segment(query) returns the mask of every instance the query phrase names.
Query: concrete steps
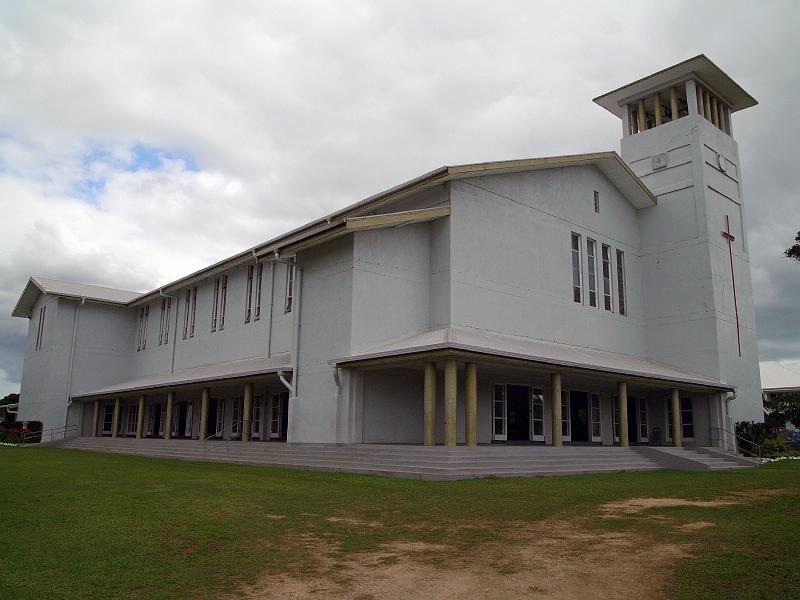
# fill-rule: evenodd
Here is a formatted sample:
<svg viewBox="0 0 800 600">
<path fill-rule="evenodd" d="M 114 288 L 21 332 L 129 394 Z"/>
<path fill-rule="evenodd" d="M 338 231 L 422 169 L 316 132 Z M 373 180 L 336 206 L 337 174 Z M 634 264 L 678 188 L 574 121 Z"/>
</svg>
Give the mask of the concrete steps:
<svg viewBox="0 0 800 600">
<path fill-rule="evenodd" d="M 727 454 L 716 448 L 690 447 L 639 447 L 638 450 L 665 468 L 671 468 L 696 471 L 719 471 L 735 469 L 750 468 L 757 466 L 756 462 Z"/>
<path fill-rule="evenodd" d="M 78 437 L 59 443 L 60 447 L 73 449 L 195 461 L 224 462 L 305 470 L 343 472 L 382 475 L 417 479 L 446 480 L 486 477 L 518 477 L 649 470 L 660 468 L 657 463 L 630 448 L 586 446 L 556 448 L 547 446 L 480 446 L 476 448 L 459 447 L 453 448 L 404 445 L 304 446 L 289 446 L 283 443 L 261 442 L 176 440 Z"/>
</svg>

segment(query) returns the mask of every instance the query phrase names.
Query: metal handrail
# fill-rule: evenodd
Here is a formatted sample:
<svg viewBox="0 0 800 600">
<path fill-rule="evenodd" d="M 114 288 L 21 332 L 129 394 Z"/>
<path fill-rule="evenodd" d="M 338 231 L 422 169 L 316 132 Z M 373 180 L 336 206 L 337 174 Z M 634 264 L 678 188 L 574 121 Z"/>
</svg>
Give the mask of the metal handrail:
<svg viewBox="0 0 800 600">
<path fill-rule="evenodd" d="M 759 462 L 762 462 L 762 449 L 761 445 L 754 442 L 754 441 L 721 427 L 711 427 L 712 437 L 712 442 L 714 441 L 713 434 L 716 431 L 726 433 L 734 437 L 734 442 L 732 445 L 733 454 L 743 453 L 748 455 Z M 736 440 L 743 441 L 751 447 L 757 449 L 757 453 L 741 448 L 739 444 L 736 443 Z M 716 440 L 726 445 L 730 445 L 725 436 L 719 435 Z"/>
<path fill-rule="evenodd" d="M 60 434 L 65 440 L 68 432 L 73 432 L 77 435 L 78 425 L 69 425 L 53 428 L 44 429 L 39 431 L 30 431 L 23 433 L 18 444 L 19 445 L 24 446 L 26 441 L 39 437 L 39 442 L 43 441 L 45 435 L 49 436 L 49 441 L 53 441 L 55 436 Z"/>
<path fill-rule="evenodd" d="M 230 440 L 232 439 L 232 435 L 231 431 L 225 431 L 224 428 L 221 434 L 221 439 L 226 442 L 226 451 L 229 452 L 230 450 Z M 217 438 L 219 434 L 216 432 L 203 439 L 203 460 L 205 461 L 207 458 L 207 446 L 206 442 L 213 438 Z M 239 433 L 238 436 L 241 437 L 243 430 L 244 419 L 242 419 L 232 423 L 232 425 L 236 423 L 240 425 Z"/>
</svg>

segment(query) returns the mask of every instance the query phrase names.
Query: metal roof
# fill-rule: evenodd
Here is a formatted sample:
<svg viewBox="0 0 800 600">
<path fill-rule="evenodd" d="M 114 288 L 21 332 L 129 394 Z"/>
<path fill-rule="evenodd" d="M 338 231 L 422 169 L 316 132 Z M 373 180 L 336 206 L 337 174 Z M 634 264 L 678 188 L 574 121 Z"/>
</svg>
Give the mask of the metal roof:
<svg viewBox="0 0 800 600">
<path fill-rule="evenodd" d="M 42 294 L 114 304 L 126 305 L 142 294 L 142 293 L 87 284 L 67 282 L 55 279 L 31 276 L 12 313 L 16 317 L 29 317 L 38 298 Z"/>
<path fill-rule="evenodd" d="M 75 399 L 85 399 L 95 397 L 111 396 L 129 393 L 151 391 L 155 389 L 175 387 L 202 383 L 206 382 L 257 376 L 291 369 L 289 353 L 285 353 L 267 357 L 261 357 L 215 364 L 179 370 L 172 373 L 163 373 L 138 378 L 87 392 L 71 395 Z"/>
<path fill-rule="evenodd" d="M 764 391 L 784 391 L 796 390 L 800 391 L 800 369 L 774 361 L 760 362 L 761 386 Z"/>
<path fill-rule="evenodd" d="M 733 112 L 757 105 L 757 101 L 714 63 L 703 54 L 701 54 L 592 99 L 593 101 L 618 117 L 625 119 L 625 105 L 644 96 L 648 95 L 684 80 L 696 77 L 706 87 L 731 107 Z"/>
<path fill-rule="evenodd" d="M 656 362 L 632 356 L 589 348 L 459 326 L 453 326 L 427 331 L 371 348 L 365 352 L 334 360 L 334 364 L 345 366 L 353 363 L 439 350 L 458 350 L 552 365 L 623 375 L 657 381 L 705 387 L 728 391 L 734 390 L 732 386 L 702 375 L 684 371 Z"/>
</svg>

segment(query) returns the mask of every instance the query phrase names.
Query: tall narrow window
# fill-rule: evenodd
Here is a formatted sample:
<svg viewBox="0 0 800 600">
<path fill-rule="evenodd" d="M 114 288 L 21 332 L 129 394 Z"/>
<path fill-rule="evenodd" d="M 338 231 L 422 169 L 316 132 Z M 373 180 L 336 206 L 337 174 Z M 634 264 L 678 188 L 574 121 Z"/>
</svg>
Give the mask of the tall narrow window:
<svg viewBox="0 0 800 600">
<path fill-rule="evenodd" d="M 216 331 L 217 327 L 218 311 L 218 307 L 220 287 L 220 281 L 218 277 L 214 281 L 214 287 L 212 307 L 212 311 L 211 332 Z"/>
<path fill-rule="evenodd" d="M 146 339 L 149 310 L 149 305 L 145 305 L 140 308 L 139 313 L 137 337 L 137 352 L 146 349 Z"/>
<path fill-rule="evenodd" d="M 692 397 L 684 397 L 684 398 L 680 398 L 681 422 L 682 435 L 684 439 L 694 439 Z"/>
<path fill-rule="evenodd" d="M 42 345 L 43 333 L 45 320 L 46 310 L 46 306 L 41 306 L 39 313 L 39 317 L 37 325 L 37 335 L 35 345 L 35 350 L 38 351 L 41 349 Z"/>
<path fill-rule="evenodd" d="M 185 293 L 185 309 L 184 314 L 183 335 L 183 339 L 186 340 L 188 336 L 189 330 L 190 315 L 191 303 L 191 289 L 187 289 Z"/>
<path fill-rule="evenodd" d="M 566 441 L 571 441 L 571 426 L 570 403 L 570 399 L 569 392 L 563 390 L 561 395 L 562 427 L 562 438 Z"/>
<path fill-rule="evenodd" d="M 603 283 L 604 305 L 605 310 L 613 311 L 613 307 L 611 285 L 611 266 L 610 249 L 608 245 L 602 244 L 602 271 Z"/>
<path fill-rule="evenodd" d="M 597 298 L 597 272 L 596 249 L 596 241 L 587 237 L 587 252 L 588 274 L 588 281 L 589 303 L 591 307 L 598 307 Z"/>
<path fill-rule="evenodd" d="M 255 309 L 253 319 L 255 321 L 259 320 L 261 315 L 261 292 L 262 284 L 263 268 L 264 264 L 259 262 L 257 269 L 256 276 L 256 280 L 255 295 L 256 293 Z"/>
<path fill-rule="evenodd" d="M 222 330 L 224 328 L 226 304 L 227 286 L 228 277 L 223 274 L 222 279 L 220 300 L 219 321 L 219 330 Z"/>
<path fill-rule="evenodd" d="M 581 276 L 580 238 L 580 234 L 572 233 L 571 241 L 572 245 L 572 268 L 573 290 L 573 300 L 577 303 L 582 303 Z"/>
<path fill-rule="evenodd" d="M 295 266 L 290 264 L 287 268 L 286 284 L 285 301 L 285 313 L 291 312 L 293 303 L 294 282 L 295 274 Z"/>
<path fill-rule="evenodd" d="M 600 395 L 593 392 L 590 396 L 591 410 L 590 408 L 591 416 L 591 437 L 593 442 L 601 441 L 602 437 L 601 412 L 601 402 Z"/>
<path fill-rule="evenodd" d="M 616 250 L 617 266 L 617 275 L 619 314 L 623 315 L 627 315 L 626 290 L 625 271 L 624 252 L 620 250 Z"/>
<path fill-rule="evenodd" d="M 245 311 L 244 323 L 248 323 L 251 321 L 252 305 L 253 282 L 254 276 L 254 266 L 250 264 L 247 268 L 247 281 L 246 288 Z"/>
<path fill-rule="evenodd" d="M 639 434 L 639 441 L 644 442 L 649 440 L 648 416 L 647 411 L 647 402 L 646 398 L 638 398 L 638 410 L 639 416 L 638 420 Z"/>
<path fill-rule="evenodd" d="M 171 302 L 171 298 L 162 298 L 161 307 L 160 324 L 159 341 L 159 345 L 165 344 L 169 344 L 169 330 L 170 322 Z"/>
<path fill-rule="evenodd" d="M 193 286 L 192 293 L 191 312 L 189 328 L 190 328 L 189 337 L 194 337 L 195 329 L 195 320 L 196 312 L 197 298 L 198 288 Z"/>
</svg>

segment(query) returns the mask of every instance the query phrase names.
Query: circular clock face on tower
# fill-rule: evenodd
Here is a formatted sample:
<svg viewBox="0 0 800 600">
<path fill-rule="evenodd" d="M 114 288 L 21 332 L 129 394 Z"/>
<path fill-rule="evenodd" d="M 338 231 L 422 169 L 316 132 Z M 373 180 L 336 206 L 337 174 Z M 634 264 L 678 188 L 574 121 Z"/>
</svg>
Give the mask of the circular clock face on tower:
<svg viewBox="0 0 800 600">
<path fill-rule="evenodd" d="M 728 166 L 728 162 L 726 158 L 721 154 L 718 154 L 718 164 L 721 171 L 724 172 L 726 171 Z"/>
</svg>

